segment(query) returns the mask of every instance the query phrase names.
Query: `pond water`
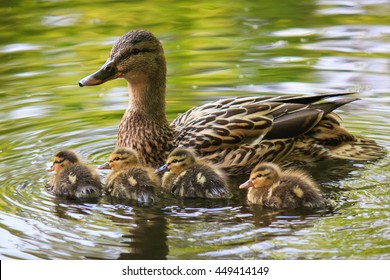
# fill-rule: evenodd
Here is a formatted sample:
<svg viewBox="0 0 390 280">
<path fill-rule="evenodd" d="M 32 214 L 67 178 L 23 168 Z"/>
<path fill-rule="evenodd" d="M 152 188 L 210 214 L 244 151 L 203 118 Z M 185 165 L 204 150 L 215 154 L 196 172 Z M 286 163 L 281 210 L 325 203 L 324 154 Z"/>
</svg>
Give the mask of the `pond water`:
<svg viewBox="0 0 390 280">
<path fill-rule="evenodd" d="M 93 165 L 104 162 L 115 146 L 117 126 L 127 105 L 127 88 L 124 80 L 115 80 L 98 87 L 78 88 L 78 81 L 99 68 L 108 56 L 112 44 L 116 38 L 129 30 L 141 28 L 150 30 L 163 42 L 168 62 L 167 114 L 170 120 L 191 107 L 227 96 L 308 94 L 355 90 L 360 99 L 337 110 L 350 132 L 374 139 L 386 149 L 390 150 L 390 0 L 370 0 L 206 1 L 99 1 L 79 1 L 9 1 L 0 5 L 0 56 L 2 63 L 0 79 L 0 259 L 390 259 L 390 156 L 375 162 L 324 162 L 308 168 L 325 193 L 330 205 L 326 210 L 308 212 L 266 210 L 245 204 L 245 192 L 234 191 L 235 197 L 227 201 L 191 200 L 184 201 L 169 197 L 150 207 L 133 204 L 123 204 L 103 198 L 96 202 L 76 202 L 59 199 L 45 191 L 45 183 L 49 177 L 45 169 L 52 155 L 61 148 L 72 148 Z"/>
</svg>

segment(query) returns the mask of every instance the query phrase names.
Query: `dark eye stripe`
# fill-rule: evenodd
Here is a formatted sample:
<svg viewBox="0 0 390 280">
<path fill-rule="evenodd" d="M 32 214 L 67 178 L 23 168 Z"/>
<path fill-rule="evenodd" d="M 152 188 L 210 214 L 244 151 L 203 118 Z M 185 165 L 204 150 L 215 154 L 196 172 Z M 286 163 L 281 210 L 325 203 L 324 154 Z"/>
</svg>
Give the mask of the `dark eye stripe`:
<svg viewBox="0 0 390 280">
<path fill-rule="evenodd" d="M 136 48 L 132 49 L 128 51 L 123 52 L 120 56 L 119 59 L 121 60 L 127 58 L 127 57 L 135 55 L 139 55 L 141 53 L 153 52 L 155 50 L 151 49 L 141 49 Z"/>
<path fill-rule="evenodd" d="M 173 163 L 183 162 L 185 160 L 183 159 L 174 159 L 167 164 L 169 165 Z"/>
<path fill-rule="evenodd" d="M 56 160 L 52 163 L 55 164 L 60 164 L 66 160 L 64 159 L 60 160 Z"/>
<path fill-rule="evenodd" d="M 116 157 L 108 162 L 110 162 L 110 163 L 114 161 L 119 161 L 125 159 L 125 158 Z"/>
<path fill-rule="evenodd" d="M 258 178 L 262 177 L 266 177 L 270 175 L 272 173 L 259 173 L 259 175 L 258 173 L 256 177 L 260 177 Z"/>
</svg>

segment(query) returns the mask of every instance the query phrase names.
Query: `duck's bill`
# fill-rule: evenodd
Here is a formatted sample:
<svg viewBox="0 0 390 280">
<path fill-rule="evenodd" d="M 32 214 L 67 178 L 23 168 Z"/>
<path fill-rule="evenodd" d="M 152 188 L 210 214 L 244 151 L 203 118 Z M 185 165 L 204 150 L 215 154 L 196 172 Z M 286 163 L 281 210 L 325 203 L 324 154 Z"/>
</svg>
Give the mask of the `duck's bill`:
<svg viewBox="0 0 390 280">
<path fill-rule="evenodd" d="M 155 169 L 155 173 L 159 173 L 164 171 L 168 169 L 168 164 L 164 164 L 164 165 L 160 167 L 157 169 Z"/>
<path fill-rule="evenodd" d="M 111 169 L 109 162 L 107 162 L 101 165 L 97 166 L 97 169 Z"/>
<path fill-rule="evenodd" d="M 121 73 L 119 72 L 111 59 L 108 59 L 104 65 L 96 72 L 86 77 L 79 81 L 79 85 L 80 87 L 87 86 L 92 86 L 101 84 L 106 82 L 120 77 Z"/>
<path fill-rule="evenodd" d="M 251 180 L 249 180 L 245 182 L 239 186 L 239 189 L 245 189 L 253 187 L 254 185 Z"/>
<path fill-rule="evenodd" d="M 54 172 L 55 170 L 54 171 L 54 166 L 53 165 L 45 169 L 47 172 Z"/>
</svg>

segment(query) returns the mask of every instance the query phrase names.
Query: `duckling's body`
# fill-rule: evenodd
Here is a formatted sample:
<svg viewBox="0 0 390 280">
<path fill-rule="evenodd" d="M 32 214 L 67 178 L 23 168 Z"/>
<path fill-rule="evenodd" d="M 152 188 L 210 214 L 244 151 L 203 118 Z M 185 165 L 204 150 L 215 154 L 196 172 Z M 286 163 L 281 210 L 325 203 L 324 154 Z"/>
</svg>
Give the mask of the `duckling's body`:
<svg viewBox="0 0 390 280">
<path fill-rule="evenodd" d="M 105 189 L 107 193 L 114 197 L 133 200 L 143 203 L 151 203 L 157 200 L 155 189 L 160 185 L 160 181 L 158 177 L 151 168 L 145 167 L 140 164 L 137 153 L 135 151 L 128 148 L 118 148 L 109 156 L 109 165 L 112 171 L 107 175 Z"/>
<path fill-rule="evenodd" d="M 119 126 L 117 146 L 126 146 L 138 151 L 141 162 L 155 168 L 163 164 L 172 148 L 182 146 L 196 150 L 200 157 L 217 164 L 231 175 L 249 173 L 257 163 L 266 161 L 281 162 L 307 162 L 333 158 L 345 158 L 357 160 L 373 160 L 383 156 L 383 149 L 371 140 L 357 137 L 352 135 L 340 125 L 340 119 L 332 111 L 341 106 L 357 99 L 354 98 L 340 98 L 334 101 L 315 103 L 323 99 L 347 95 L 353 93 L 341 93 L 311 96 L 273 96 L 235 97 L 219 100 L 196 107 L 184 113 L 169 123 L 165 115 L 166 77 L 166 64 L 163 47 L 156 37 L 146 30 L 133 30 L 120 37 L 112 48 L 109 58 L 99 71 L 79 81 L 79 86 L 94 86 L 120 77 L 127 80 L 129 92 L 129 105 Z"/>
<path fill-rule="evenodd" d="M 228 193 L 224 176 L 216 167 L 197 159 L 193 153 L 187 149 L 177 148 L 169 154 L 166 164 L 159 169 L 159 171 L 167 169 L 170 170 L 163 175 L 162 184 L 163 189 L 177 196 L 185 198 L 226 198 Z"/>
<path fill-rule="evenodd" d="M 240 186 L 240 188 L 249 188 L 247 198 L 250 203 L 278 209 L 286 208 L 290 209 L 303 208 L 313 209 L 314 208 L 321 208 L 325 206 L 325 202 L 317 185 L 306 173 L 300 170 L 291 170 L 281 171 L 277 165 L 270 163 L 263 163 L 256 166 L 252 172 L 249 180 Z"/>
<path fill-rule="evenodd" d="M 47 187 L 50 191 L 57 195 L 64 196 L 68 198 L 84 198 L 97 197 L 101 195 L 102 187 L 99 175 L 97 173 L 93 168 L 81 162 L 76 154 L 73 151 L 65 150 L 59 152 L 54 155 L 52 167 L 50 171 L 55 171 L 50 180 Z"/>
</svg>

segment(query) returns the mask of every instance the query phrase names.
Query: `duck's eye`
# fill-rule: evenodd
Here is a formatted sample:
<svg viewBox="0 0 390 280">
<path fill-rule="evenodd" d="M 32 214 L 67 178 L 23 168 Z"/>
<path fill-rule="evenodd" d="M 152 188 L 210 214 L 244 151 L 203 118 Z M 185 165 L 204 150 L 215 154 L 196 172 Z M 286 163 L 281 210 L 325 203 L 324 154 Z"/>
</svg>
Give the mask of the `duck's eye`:
<svg viewBox="0 0 390 280">
<path fill-rule="evenodd" d="M 58 164 L 59 164 L 63 163 L 65 159 L 61 159 L 63 160 L 57 160 L 53 161 L 53 165 Z"/>
<path fill-rule="evenodd" d="M 258 174 L 256 177 L 260 178 L 264 176 L 263 174 Z"/>
<path fill-rule="evenodd" d="M 134 48 L 131 52 L 131 55 L 136 55 L 140 53 L 140 49 L 135 48 L 135 50 Z"/>
<path fill-rule="evenodd" d="M 118 157 L 116 157 L 115 156 L 114 161 L 118 161 L 122 159 Z"/>
</svg>

